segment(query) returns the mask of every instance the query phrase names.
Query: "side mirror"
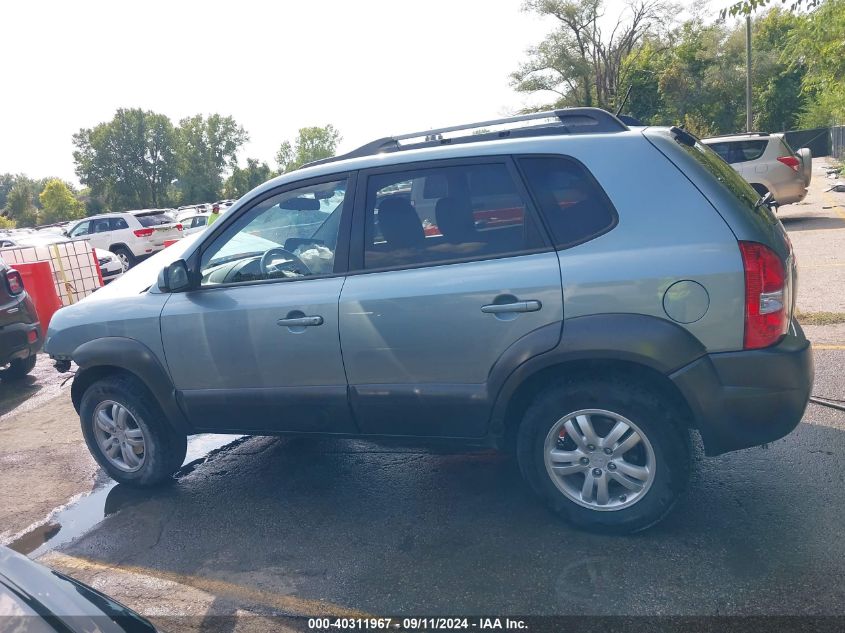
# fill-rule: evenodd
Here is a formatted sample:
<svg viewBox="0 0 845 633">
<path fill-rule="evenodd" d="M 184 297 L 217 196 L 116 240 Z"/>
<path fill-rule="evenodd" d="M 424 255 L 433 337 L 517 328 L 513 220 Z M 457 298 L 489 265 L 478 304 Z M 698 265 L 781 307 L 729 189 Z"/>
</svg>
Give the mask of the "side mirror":
<svg viewBox="0 0 845 633">
<path fill-rule="evenodd" d="M 173 262 L 164 268 L 159 274 L 157 284 L 160 290 L 165 293 L 183 292 L 189 289 L 190 285 L 190 280 L 187 265 L 185 261 L 180 259 Z"/>
</svg>

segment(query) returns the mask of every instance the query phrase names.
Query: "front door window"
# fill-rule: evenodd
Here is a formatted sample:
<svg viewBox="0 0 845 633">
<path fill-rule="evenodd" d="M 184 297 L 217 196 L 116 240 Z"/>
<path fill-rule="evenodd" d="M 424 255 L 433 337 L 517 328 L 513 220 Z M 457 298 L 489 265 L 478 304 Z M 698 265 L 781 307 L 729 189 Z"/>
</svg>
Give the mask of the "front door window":
<svg viewBox="0 0 845 633">
<path fill-rule="evenodd" d="M 293 279 L 330 274 L 334 271 L 335 257 L 341 213 L 346 196 L 347 179 L 313 185 L 278 194 L 258 203 L 218 237 L 202 255 L 201 264 L 202 286 L 209 286 L 276 279 Z"/>
</svg>

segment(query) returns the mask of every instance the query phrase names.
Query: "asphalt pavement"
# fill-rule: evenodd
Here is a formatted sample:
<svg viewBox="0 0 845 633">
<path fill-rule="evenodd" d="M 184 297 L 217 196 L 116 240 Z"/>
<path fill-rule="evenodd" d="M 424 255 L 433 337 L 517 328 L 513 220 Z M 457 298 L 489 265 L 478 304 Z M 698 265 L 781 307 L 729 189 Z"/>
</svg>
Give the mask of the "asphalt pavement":
<svg viewBox="0 0 845 633">
<path fill-rule="evenodd" d="M 802 424 L 789 436 L 771 445 L 698 461 L 688 494 L 664 523 L 644 533 L 626 537 L 599 536 L 572 529 L 552 515 L 529 492 L 511 459 L 493 452 L 453 454 L 422 448 L 395 450 L 360 441 L 260 438 L 245 438 L 186 469 L 175 485 L 141 494 L 115 486 L 109 493 L 112 514 L 78 540 L 60 548 L 61 556 L 94 562 L 102 569 L 131 569 L 133 573 L 215 588 L 215 600 L 261 610 L 269 593 L 291 597 L 284 610 L 297 612 L 297 605 L 329 605 L 371 614 L 495 614 L 754 615 L 845 614 L 845 587 L 840 581 L 845 565 L 845 541 L 841 538 L 845 512 L 845 414 L 811 404 Z M 845 399 L 841 379 L 845 350 L 817 350 L 816 394 Z M 120 592 L 122 583 L 110 584 L 107 575 L 99 574 L 100 588 Z"/>
</svg>

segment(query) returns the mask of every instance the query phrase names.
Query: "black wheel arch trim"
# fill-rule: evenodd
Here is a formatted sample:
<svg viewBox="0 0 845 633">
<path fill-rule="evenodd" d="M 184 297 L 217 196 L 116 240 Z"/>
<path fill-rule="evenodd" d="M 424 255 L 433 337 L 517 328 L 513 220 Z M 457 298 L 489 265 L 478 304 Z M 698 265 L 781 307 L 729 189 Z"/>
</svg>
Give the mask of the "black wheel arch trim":
<svg viewBox="0 0 845 633">
<path fill-rule="evenodd" d="M 637 314 L 614 313 L 576 317 L 542 327 L 517 341 L 505 351 L 491 371 L 488 380 L 489 393 L 495 398 L 491 414 L 490 433 L 494 437 L 503 435 L 509 403 L 522 384 L 544 369 L 571 361 L 622 361 L 646 366 L 667 377 L 679 369 L 706 355 L 706 349 L 692 334 L 680 326 L 659 317 Z M 547 342 L 557 335 L 557 344 L 540 353 L 534 353 L 543 341 Z"/>
<path fill-rule="evenodd" d="M 79 403 L 85 390 L 91 381 L 86 378 L 98 373 L 98 368 L 116 368 L 130 373 L 140 380 L 149 390 L 159 405 L 167 420 L 175 430 L 187 434 L 193 433 L 191 426 L 176 400 L 176 390 L 166 370 L 152 351 L 138 340 L 122 337 L 102 337 L 82 344 L 73 352 L 72 357 L 79 368 L 74 379 L 71 393 L 74 405 L 79 411 Z"/>
</svg>

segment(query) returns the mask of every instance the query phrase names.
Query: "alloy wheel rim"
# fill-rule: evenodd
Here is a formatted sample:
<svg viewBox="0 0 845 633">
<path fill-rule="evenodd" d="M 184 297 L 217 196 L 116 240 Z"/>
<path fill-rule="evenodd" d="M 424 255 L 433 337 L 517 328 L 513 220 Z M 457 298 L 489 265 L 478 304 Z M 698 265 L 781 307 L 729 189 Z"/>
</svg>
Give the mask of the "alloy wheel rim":
<svg viewBox="0 0 845 633">
<path fill-rule="evenodd" d="M 597 511 L 616 511 L 632 506 L 644 497 L 655 479 L 656 461 L 653 447 L 646 435 L 638 426 L 620 414 L 601 409 L 586 409 L 573 412 L 559 419 L 550 430 L 544 443 L 544 459 L 547 472 L 555 486 L 569 499 L 579 505 Z"/>
<path fill-rule="evenodd" d="M 113 466 L 124 472 L 135 472 L 143 466 L 146 455 L 146 451 L 144 434 L 134 417 L 125 406 L 110 400 L 105 400 L 98 405 L 93 414 L 93 427 L 96 440 L 101 452 Z"/>
</svg>

